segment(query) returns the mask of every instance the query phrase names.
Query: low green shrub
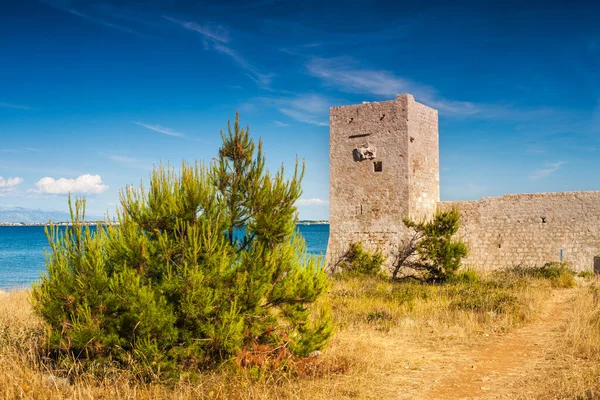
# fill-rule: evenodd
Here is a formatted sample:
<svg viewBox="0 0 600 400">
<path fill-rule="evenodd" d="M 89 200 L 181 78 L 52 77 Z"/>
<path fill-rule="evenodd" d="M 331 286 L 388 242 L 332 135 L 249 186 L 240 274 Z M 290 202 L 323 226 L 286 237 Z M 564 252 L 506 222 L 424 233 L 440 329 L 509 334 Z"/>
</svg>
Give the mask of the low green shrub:
<svg viewBox="0 0 600 400">
<path fill-rule="evenodd" d="M 385 258 L 380 251 L 372 252 L 365 250 L 360 242 L 355 242 L 350 244 L 349 248 L 339 261 L 337 267 L 345 274 L 360 274 L 374 276 L 380 275 L 382 271 L 382 266 Z"/>
<path fill-rule="evenodd" d="M 576 283 L 574 273 L 570 272 L 562 272 L 558 277 L 554 278 L 551 279 L 551 285 L 556 288 L 571 288 L 576 286 Z"/>
<path fill-rule="evenodd" d="M 391 294 L 391 298 L 395 301 L 399 303 L 410 303 L 417 299 L 425 300 L 430 298 L 431 292 L 429 289 L 428 285 L 418 282 L 408 282 L 402 285 L 398 284 L 392 289 Z"/>
<path fill-rule="evenodd" d="M 563 263 L 551 262 L 553 263 L 547 263 L 540 267 L 532 267 L 520 265 L 504 268 L 497 271 L 496 274 L 513 276 L 519 278 L 528 278 L 549 279 L 558 278 L 563 270 L 568 270 L 567 265 Z"/>
<path fill-rule="evenodd" d="M 456 299 L 451 302 L 450 306 L 458 309 L 474 311 L 480 313 L 491 312 L 497 314 L 502 314 L 509 313 L 516 309 L 519 305 L 519 301 L 517 297 L 507 292 L 492 288 L 486 285 L 470 285 L 461 287 L 455 292 Z"/>
<path fill-rule="evenodd" d="M 552 286 L 556 288 L 568 288 L 576 286 L 575 278 L 575 272 L 569 268 L 569 263 L 551 262 L 539 267 L 529 267 L 520 265 L 506 268 L 495 272 L 496 279 L 524 279 L 529 278 L 549 280 Z"/>
<path fill-rule="evenodd" d="M 393 318 L 391 314 L 388 311 L 384 310 L 377 310 L 367 313 L 366 318 L 368 322 L 372 322 L 390 320 Z"/>
<path fill-rule="evenodd" d="M 477 271 L 471 269 L 467 269 L 459 272 L 451 279 L 451 282 L 459 283 L 476 284 L 481 282 L 481 279 Z"/>
<path fill-rule="evenodd" d="M 577 273 L 577 275 L 578 277 L 586 279 L 591 279 L 595 277 L 597 275 L 592 271 L 581 271 Z"/>
</svg>

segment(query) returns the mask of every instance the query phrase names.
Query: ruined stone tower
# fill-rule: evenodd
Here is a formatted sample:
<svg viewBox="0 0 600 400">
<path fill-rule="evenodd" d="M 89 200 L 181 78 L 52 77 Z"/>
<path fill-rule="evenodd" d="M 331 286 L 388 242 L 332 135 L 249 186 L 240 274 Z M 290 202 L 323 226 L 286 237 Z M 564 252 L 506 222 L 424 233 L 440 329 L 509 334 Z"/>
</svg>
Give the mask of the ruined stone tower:
<svg viewBox="0 0 600 400">
<path fill-rule="evenodd" d="M 435 213 L 439 197 L 439 172 L 438 117 L 437 111 L 415 101 L 412 95 L 402 93 L 394 100 L 330 108 L 330 233 L 327 254 L 327 265 L 331 270 L 350 243 L 360 241 L 373 250 L 378 247 L 387 256 L 399 242 L 406 230 L 403 223 L 404 217 L 415 220 L 428 219 Z"/>
</svg>

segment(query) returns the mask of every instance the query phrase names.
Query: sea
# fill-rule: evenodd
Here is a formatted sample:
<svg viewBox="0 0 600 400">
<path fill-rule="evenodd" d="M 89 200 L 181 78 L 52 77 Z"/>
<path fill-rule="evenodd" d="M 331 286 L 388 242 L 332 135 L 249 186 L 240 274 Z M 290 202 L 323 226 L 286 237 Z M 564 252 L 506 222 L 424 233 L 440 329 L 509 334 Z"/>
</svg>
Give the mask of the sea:
<svg viewBox="0 0 600 400">
<path fill-rule="evenodd" d="M 45 259 L 44 250 L 48 250 L 48 243 L 43 226 L 0 226 L 0 290 L 27 288 L 42 275 L 45 269 Z M 317 224 L 305 225 L 298 225 L 299 230 L 306 242 L 308 252 L 325 256 L 329 234 L 329 224 Z"/>
</svg>

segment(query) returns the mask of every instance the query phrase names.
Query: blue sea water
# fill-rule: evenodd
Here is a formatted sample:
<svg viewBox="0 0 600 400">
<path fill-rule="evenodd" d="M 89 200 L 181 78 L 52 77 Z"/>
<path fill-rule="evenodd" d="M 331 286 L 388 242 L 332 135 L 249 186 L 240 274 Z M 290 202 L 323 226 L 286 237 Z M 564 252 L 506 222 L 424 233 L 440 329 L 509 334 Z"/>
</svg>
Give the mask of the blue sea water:
<svg viewBox="0 0 600 400">
<path fill-rule="evenodd" d="M 43 226 L 0 226 L 0 289 L 18 288 L 27 287 L 38 278 L 43 271 L 45 262 L 44 249 L 49 249 Z M 305 239 L 309 253 L 325 255 L 329 233 L 329 225 L 320 224 L 318 225 L 299 225 L 298 228 Z"/>
</svg>

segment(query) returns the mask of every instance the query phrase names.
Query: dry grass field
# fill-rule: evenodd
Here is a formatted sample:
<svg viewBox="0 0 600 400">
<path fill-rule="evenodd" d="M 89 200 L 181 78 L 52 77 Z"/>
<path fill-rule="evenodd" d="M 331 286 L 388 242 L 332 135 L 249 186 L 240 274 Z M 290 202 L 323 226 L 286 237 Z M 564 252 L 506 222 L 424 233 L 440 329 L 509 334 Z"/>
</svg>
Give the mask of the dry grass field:
<svg viewBox="0 0 600 400">
<path fill-rule="evenodd" d="M 330 344 L 319 356 L 295 365 L 292 371 L 264 372 L 260 378 L 228 368 L 172 383 L 144 383 L 135 379 L 135 371 L 121 370 L 105 371 L 102 377 L 72 370 L 60 370 L 43 359 L 43 323 L 33 314 L 24 290 L 0 294 L 0 398 L 53 399 L 346 399 L 515 398 L 572 398 L 591 399 L 600 397 L 600 283 L 593 278 L 575 278 L 563 275 L 551 279 L 521 274 L 516 271 L 483 275 L 465 273 L 455 282 L 443 285 L 427 285 L 415 282 L 393 283 L 382 278 L 352 277 L 334 279 L 328 297 L 321 300 L 331 306 L 337 326 L 337 331 Z"/>
</svg>

